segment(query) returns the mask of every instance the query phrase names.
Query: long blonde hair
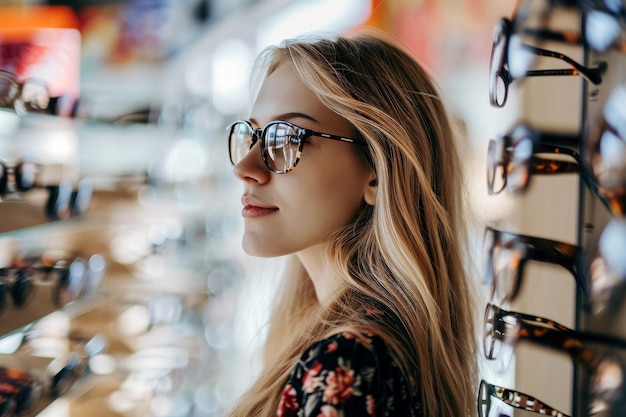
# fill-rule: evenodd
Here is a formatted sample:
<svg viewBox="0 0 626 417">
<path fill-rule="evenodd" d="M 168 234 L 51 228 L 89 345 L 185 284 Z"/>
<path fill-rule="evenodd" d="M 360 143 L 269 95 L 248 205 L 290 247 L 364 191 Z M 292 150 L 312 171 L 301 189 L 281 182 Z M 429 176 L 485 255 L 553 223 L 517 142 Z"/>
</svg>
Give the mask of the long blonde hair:
<svg viewBox="0 0 626 417">
<path fill-rule="evenodd" d="M 301 79 L 327 107 L 350 122 L 358 135 L 369 143 L 364 155 L 377 174 L 377 200 L 373 207 L 363 203 L 351 224 L 333 235 L 328 255 L 343 283 L 335 301 L 322 307 L 316 301 L 313 287 L 302 267 L 294 259 L 274 310 L 266 350 L 266 366 L 259 378 L 231 411 L 231 416 L 272 416 L 276 412 L 281 391 L 291 370 L 304 350 L 314 342 L 343 329 L 350 323 L 364 323 L 363 309 L 375 305 L 386 310 L 375 322 L 366 322 L 387 342 L 428 416 L 467 416 L 475 410 L 476 360 L 472 280 L 465 274 L 463 249 L 466 238 L 463 220 L 464 191 L 461 165 L 452 126 L 438 90 L 425 70 L 396 42 L 379 34 L 362 34 L 353 36 L 318 39 L 293 39 L 266 50 L 259 59 L 265 77 L 285 63 L 293 64 Z"/>
</svg>

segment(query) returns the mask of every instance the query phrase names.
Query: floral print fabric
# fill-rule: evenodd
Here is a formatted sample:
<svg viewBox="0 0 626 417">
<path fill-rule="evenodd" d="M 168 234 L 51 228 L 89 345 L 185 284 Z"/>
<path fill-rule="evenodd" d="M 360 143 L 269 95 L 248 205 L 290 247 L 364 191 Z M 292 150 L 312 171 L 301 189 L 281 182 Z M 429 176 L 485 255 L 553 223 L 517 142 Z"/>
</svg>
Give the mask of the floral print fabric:
<svg viewBox="0 0 626 417">
<path fill-rule="evenodd" d="M 304 352 L 285 385 L 277 412 L 277 417 L 338 417 L 367 416 L 388 417 L 397 416 L 416 417 L 421 416 L 420 404 L 412 404 L 407 385 L 397 365 L 391 357 L 384 341 L 376 335 L 344 332 L 319 342 Z"/>
</svg>

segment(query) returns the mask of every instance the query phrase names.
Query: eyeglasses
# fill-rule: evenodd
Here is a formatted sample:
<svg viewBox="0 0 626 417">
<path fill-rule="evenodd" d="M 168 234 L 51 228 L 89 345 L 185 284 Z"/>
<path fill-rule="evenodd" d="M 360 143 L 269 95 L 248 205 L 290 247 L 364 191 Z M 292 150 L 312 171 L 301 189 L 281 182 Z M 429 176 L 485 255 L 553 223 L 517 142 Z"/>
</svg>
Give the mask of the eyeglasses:
<svg viewBox="0 0 626 417">
<path fill-rule="evenodd" d="M 319 132 L 299 127 L 291 123 L 282 121 L 272 121 L 262 128 L 254 129 L 248 121 L 237 121 L 228 127 L 230 161 L 234 165 L 240 162 L 254 146 L 256 142 L 260 140 L 260 150 L 265 164 L 270 171 L 280 174 L 286 173 L 292 170 L 300 160 L 305 142 L 309 137 L 313 136 L 361 145 L 365 144 L 364 140 L 343 137 Z"/>
<path fill-rule="evenodd" d="M 614 214 L 621 216 L 626 213 L 626 110 L 623 104 L 626 100 L 626 85 L 620 85 L 611 92 L 604 106 L 600 120 L 593 125 L 598 127 L 594 132 L 589 125 L 582 149 L 584 163 L 597 186 L 597 193 L 606 200 L 610 211 Z"/>
<path fill-rule="evenodd" d="M 541 346 L 568 353 L 583 364 L 592 368 L 598 365 L 599 356 L 585 346 L 591 343 L 598 343 L 608 347 L 615 347 L 626 350 L 626 341 L 609 335 L 581 332 L 569 328 L 547 318 L 501 309 L 490 302 L 485 310 L 483 347 L 486 358 L 492 360 L 498 358 L 504 344 L 514 345 L 519 339 L 535 343 Z"/>
<path fill-rule="evenodd" d="M 582 277 L 578 274 L 576 266 L 576 259 L 579 251 L 577 246 L 557 241 L 500 231 L 487 227 L 485 231 L 484 242 L 486 267 L 485 284 L 492 284 L 492 299 L 499 302 L 506 302 L 514 300 L 517 296 L 523 281 L 524 266 L 528 260 L 549 263 L 563 267 L 574 276 L 579 287 L 586 292 L 587 286 Z"/>
<path fill-rule="evenodd" d="M 7 193 L 16 192 L 28 191 L 34 186 L 37 169 L 36 164 L 25 162 L 20 162 L 14 165 L 10 165 L 5 161 L 0 161 L 0 196 L 6 195 Z"/>
<path fill-rule="evenodd" d="M 626 6 L 619 1 L 585 0 L 569 0 L 551 1 L 541 1 L 542 7 L 536 9 L 536 2 L 527 2 L 532 4 L 525 4 L 519 9 L 515 19 L 522 27 L 532 14 L 538 14 L 542 23 L 546 21 L 556 7 L 576 8 L 582 10 L 584 31 L 584 38 L 577 32 L 558 32 L 547 29 L 538 29 L 520 28 L 520 32 L 542 39 L 564 42 L 572 44 L 585 44 L 595 51 L 600 52 L 611 50 L 626 52 L 626 32 L 624 28 L 626 24 Z"/>
<path fill-rule="evenodd" d="M 26 307 L 32 298 L 34 285 L 31 278 L 31 273 L 27 270 L 22 270 L 12 271 L 3 267 L 0 271 L 0 312 L 5 310 L 10 295 L 13 305 L 19 308 Z"/>
<path fill-rule="evenodd" d="M 93 190 L 93 182 L 88 178 L 83 178 L 79 180 L 75 189 L 69 181 L 62 180 L 57 184 L 42 184 L 40 179 L 48 168 L 53 169 L 54 165 L 39 164 L 23 161 L 12 164 L 4 160 L 0 160 L 0 197 L 24 193 L 36 188 L 44 188 L 49 192 L 44 207 L 46 216 L 53 220 L 67 218 L 85 213 L 90 203 Z"/>
<path fill-rule="evenodd" d="M 489 417 L 489 413 L 491 409 L 491 397 L 497 398 L 512 407 L 544 415 L 556 417 L 569 417 L 568 415 L 553 408 L 533 397 L 527 394 L 506 388 L 490 384 L 484 380 L 481 380 L 477 402 L 478 406 L 478 417 Z"/>
<path fill-rule="evenodd" d="M 69 340 L 74 346 L 73 350 L 68 354 L 64 366 L 54 374 L 52 378 L 51 391 L 53 396 L 59 396 L 65 394 L 79 378 L 83 377 L 89 370 L 89 362 L 91 358 L 105 351 L 108 345 L 108 340 L 103 334 L 97 334 L 96 335 L 85 337 L 70 335 Z"/>
<path fill-rule="evenodd" d="M 518 124 L 509 133 L 489 141 L 487 160 L 487 183 L 489 195 L 499 194 L 506 186 L 512 194 L 519 194 L 526 190 L 530 182 L 530 174 L 557 174 L 580 173 L 580 168 L 578 164 L 579 156 L 576 151 L 567 147 L 552 145 L 548 143 L 559 143 L 571 145 L 576 145 L 579 139 L 575 136 L 537 132 L 525 124 Z M 576 159 L 574 163 L 557 159 L 538 157 L 533 155 L 544 153 L 566 155 Z"/>
<path fill-rule="evenodd" d="M 609 353 L 612 348 L 626 349 L 626 341 L 622 339 L 608 335 L 576 331 L 544 317 L 535 316 L 522 313 L 504 310 L 492 304 L 488 304 L 485 311 L 484 330 L 484 352 L 487 359 L 496 359 L 502 350 L 504 344 L 513 345 L 519 340 L 527 341 L 543 347 L 565 353 L 582 365 L 591 373 L 589 380 L 590 408 L 624 412 L 626 406 L 624 395 L 624 378 L 626 378 L 626 371 L 623 363 L 616 354 Z"/>
<path fill-rule="evenodd" d="M 607 309 L 612 311 L 619 308 L 626 291 L 626 265 L 623 254 L 623 249 L 626 245 L 626 219 L 620 218 L 614 218 L 607 223 L 598 240 L 598 249 L 590 264 L 589 278 L 590 284 L 590 297 L 594 313 L 600 313 Z"/>
<path fill-rule="evenodd" d="M 82 297 L 92 294 L 99 286 L 103 278 L 106 263 L 101 255 L 97 254 L 92 255 L 87 262 L 82 256 L 77 256 L 52 260 L 47 258 L 45 254 L 40 259 L 27 266 L 0 268 L 0 312 L 6 308 L 9 293 L 14 307 L 25 308 L 34 295 L 36 281 L 48 285 L 53 284 L 52 300 L 55 305 L 61 307 Z"/>
<path fill-rule="evenodd" d="M 508 18 L 502 18 L 496 26 L 494 32 L 489 74 L 489 88 L 491 106 L 503 107 L 508 97 L 508 88 L 515 78 L 537 76 L 559 76 L 580 75 L 594 84 L 600 84 L 602 80 L 601 75 L 607 68 L 605 61 L 596 68 L 589 68 L 585 67 L 563 54 L 522 43 L 518 36 L 513 34 L 513 23 Z M 541 56 L 557 58 L 565 62 L 573 68 L 569 69 L 528 70 L 529 54 L 533 56 Z"/>
<path fill-rule="evenodd" d="M 33 410 L 43 396 L 44 386 L 43 382 L 39 379 L 20 369 L 16 368 L 0 367 L 0 408 L 3 412 L 3 416 L 21 415 Z"/>
<path fill-rule="evenodd" d="M 10 72 L 0 70 L 0 107 L 8 108 L 12 108 L 19 114 L 23 114 L 30 111 L 42 111 L 48 108 L 50 101 L 50 97 L 46 84 L 41 80 L 31 79 L 21 82 Z"/>
</svg>

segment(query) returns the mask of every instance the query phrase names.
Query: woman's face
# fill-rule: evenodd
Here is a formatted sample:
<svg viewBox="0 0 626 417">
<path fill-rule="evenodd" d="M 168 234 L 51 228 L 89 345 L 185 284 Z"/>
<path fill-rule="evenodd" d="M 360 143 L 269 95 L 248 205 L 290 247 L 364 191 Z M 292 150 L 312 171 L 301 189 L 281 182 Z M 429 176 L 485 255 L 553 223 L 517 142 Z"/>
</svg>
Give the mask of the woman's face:
<svg viewBox="0 0 626 417">
<path fill-rule="evenodd" d="M 234 168 L 234 175 L 244 183 L 242 202 L 245 230 L 243 238 L 243 248 L 248 254 L 265 257 L 278 256 L 299 252 L 324 242 L 330 233 L 348 224 L 366 196 L 370 200 L 368 189 L 370 181 L 375 178 L 373 172 L 358 153 L 357 145 L 313 136 L 304 145 L 301 158 L 294 170 L 284 174 L 275 174 L 264 165 L 258 141 L 250 151 Z M 250 121 L 255 128 L 263 127 L 269 122 L 278 120 L 290 122 L 300 127 L 349 138 L 355 135 L 348 122 L 324 106 L 302 82 L 290 63 L 281 66 L 267 78 L 262 87 L 253 108 Z"/>
</svg>

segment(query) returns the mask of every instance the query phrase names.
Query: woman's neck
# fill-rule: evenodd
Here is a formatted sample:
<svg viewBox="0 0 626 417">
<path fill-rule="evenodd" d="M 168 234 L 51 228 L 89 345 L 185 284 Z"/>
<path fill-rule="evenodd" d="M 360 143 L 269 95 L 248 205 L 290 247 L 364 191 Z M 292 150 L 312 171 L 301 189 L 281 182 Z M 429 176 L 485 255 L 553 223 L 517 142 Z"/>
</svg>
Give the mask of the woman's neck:
<svg viewBox="0 0 626 417">
<path fill-rule="evenodd" d="M 314 286 L 317 298 L 321 305 L 325 305 L 333 298 L 340 286 L 340 281 L 331 267 L 328 261 L 326 244 L 320 244 L 296 253 Z"/>
</svg>

